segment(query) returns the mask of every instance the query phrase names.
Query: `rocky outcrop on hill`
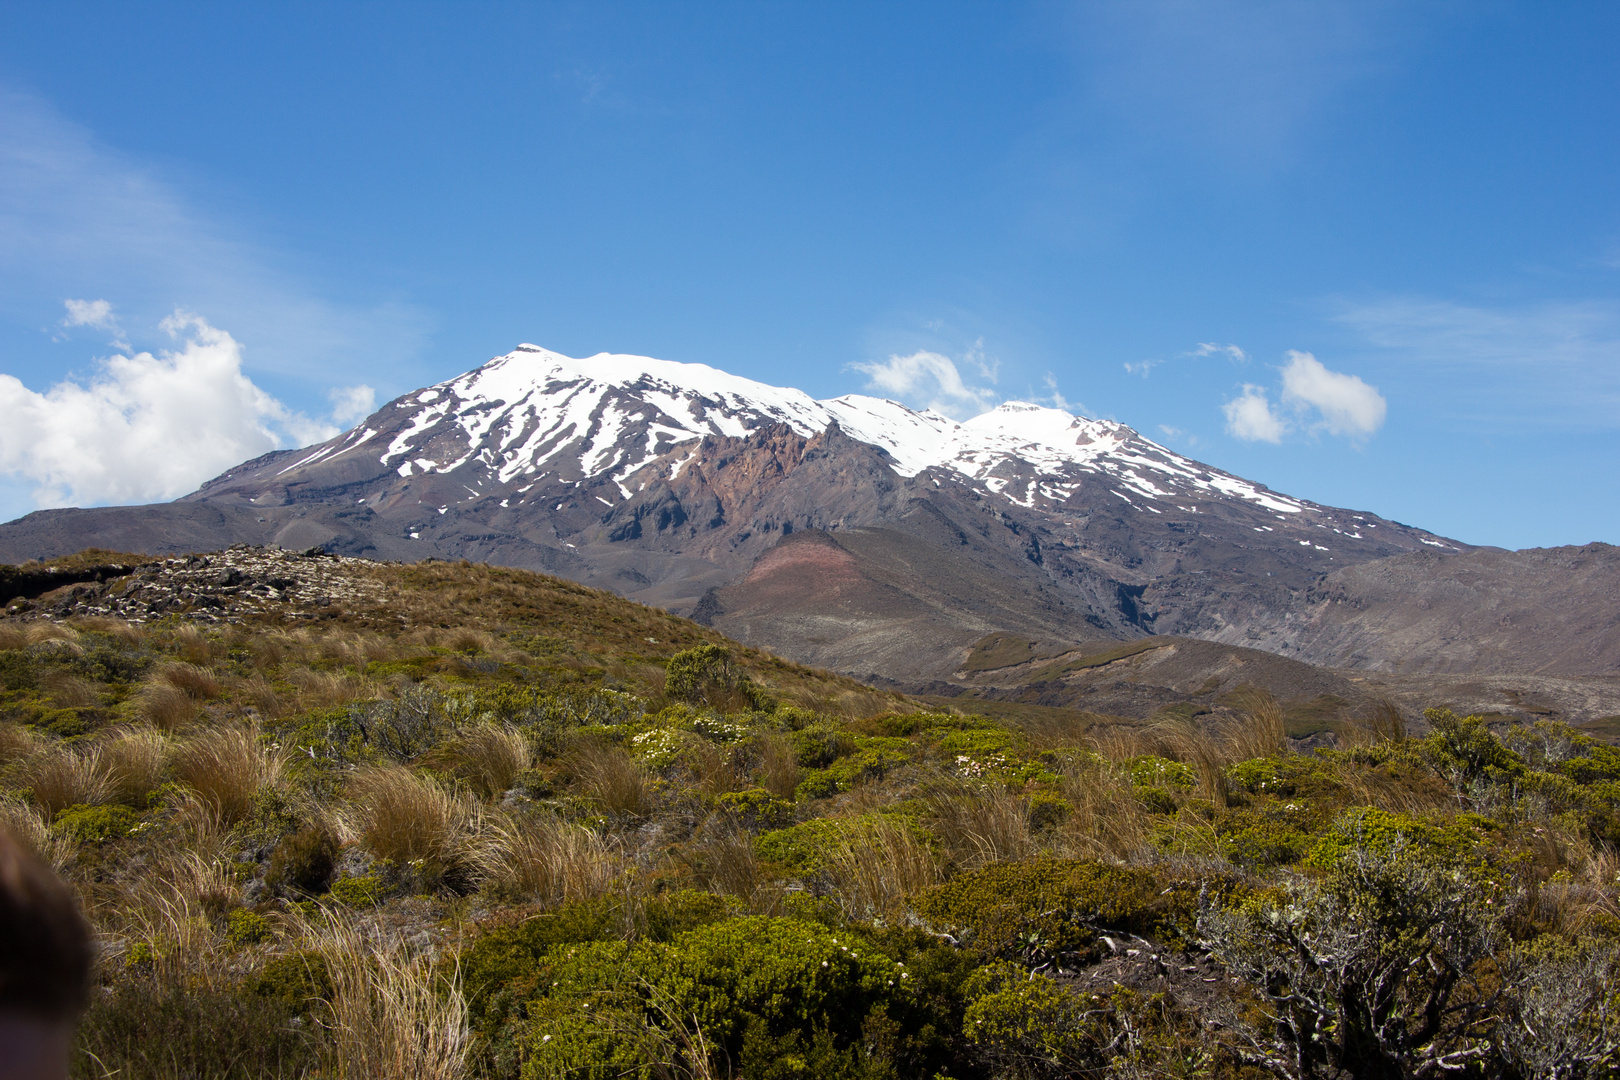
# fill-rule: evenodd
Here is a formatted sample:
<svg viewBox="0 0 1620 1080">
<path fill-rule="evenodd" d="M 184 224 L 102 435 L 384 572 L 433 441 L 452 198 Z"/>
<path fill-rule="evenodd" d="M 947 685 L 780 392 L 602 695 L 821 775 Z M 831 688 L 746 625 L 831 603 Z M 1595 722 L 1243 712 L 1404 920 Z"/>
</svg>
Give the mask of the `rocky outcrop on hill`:
<svg viewBox="0 0 1620 1080">
<path fill-rule="evenodd" d="M 354 603 L 374 604 L 383 598 L 383 587 L 362 572 L 366 561 L 327 555 L 318 548 L 298 553 L 239 544 L 226 550 L 115 568 L 124 572 L 61 586 L 32 598 L 16 597 L 5 607 L 6 615 L 23 618 L 111 617 L 138 622 L 175 615 L 202 622 L 231 622 L 262 615 L 291 620 L 316 619 Z"/>
</svg>

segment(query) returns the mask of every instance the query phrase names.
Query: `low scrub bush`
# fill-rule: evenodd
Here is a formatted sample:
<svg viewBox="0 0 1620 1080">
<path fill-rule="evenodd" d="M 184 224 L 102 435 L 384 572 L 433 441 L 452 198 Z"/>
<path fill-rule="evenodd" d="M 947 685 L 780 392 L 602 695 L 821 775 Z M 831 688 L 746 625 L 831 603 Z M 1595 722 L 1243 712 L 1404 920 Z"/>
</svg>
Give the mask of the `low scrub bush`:
<svg viewBox="0 0 1620 1080">
<path fill-rule="evenodd" d="M 330 883 L 336 866 L 339 844 L 331 830 L 320 822 L 284 835 L 272 852 L 265 879 L 268 886 L 298 895 L 314 896 L 325 892 Z"/>
<path fill-rule="evenodd" d="M 1032 966 L 1048 959 L 1070 964 L 1092 947 L 1099 932 L 1113 931 L 1146 936 L 1159 930 L 1168 913 L 1163 884 L 1151 870 L 1075 860 L 1039 859 L 1026 862 L 994 864 L 958 877 L 919 896 L 915 903 L 916 912 L 938 929 L 946 931 L 989 956 L 1021 959 Z"/>
</svg>

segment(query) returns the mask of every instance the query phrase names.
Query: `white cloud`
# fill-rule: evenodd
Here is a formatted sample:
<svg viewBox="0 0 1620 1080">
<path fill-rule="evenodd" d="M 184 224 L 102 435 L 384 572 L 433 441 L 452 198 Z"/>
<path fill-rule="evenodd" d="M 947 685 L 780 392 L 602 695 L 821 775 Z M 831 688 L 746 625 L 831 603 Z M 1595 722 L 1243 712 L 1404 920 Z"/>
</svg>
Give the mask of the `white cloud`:
<svg viewBox="0 0 1620 1080">
<path fill-rule="evenodd" d="M 1282 370 L 1283 387 L 1282 401 L 1302 413 L 1314 408 L 1321 416 L 1319 425 L 1334 435 L 1361 437 L 1371 435 L 1383 425 L 1388 405 L 1378 390 L 1358 377 L 1329 370 L 1310 353 L 1289 350 L 1289 362 Z"/>
<path fill-rule="evenodd" d="M 1253 384 L 1244 384 L 1242 395 L 1225 403 L 1222 407 L 1226 417 L 1226 431 L 1235 437 L 1247 441 L 1262 441 L 1278 444 L 1289 429 L 1289 423 L 1274 411 L 1264 388 Z"/>
<path fill-rule="evenodd" d="M 884 393 L 913 406 L 929 409 L 958 418 L 979 414 L 997 404 L 997 395 L 991 388 L 970 385 L 964 381 L 954 361 L 940 353 L 919 350 L 907 356 L 891 355 L 886 362 L 857 362 L 848 366 L 868 376 L 867 389 Z"/>
<path fill-rule="evenodd" d="M 1049 372 L 1045 376 L 1043 381 L 1049 393 L 1044 397 L 1036 398 L 1037 403 L 1044 402 L 1055 408 L 1074 413 L 1084 413 L 1084 406 L 1078 402 L 1071 402 L 1060 392 L 1055 375 Z"/>
<path fill-rule="evenodd" d="M 365 418 L 375 410 L 376 391 L 368 385 L 361 384 L 353 386 L 334 388 L 327 393 L 333 404 L 332 419 L 338 424 L 350 424 Z"/>
<path fill-rule="evenodd" d="M 1177 358 L 1197 358 L 1218 355 L 1226 356 L 1235 363 L 1243 364 L 1248 362 L 1248 356 L 1242 349 L 1234 344 L 1221 345 L 1213 343 L 1200 343 L 1195 349 L 1178 354 Z M 1126 362 L 1122 365 L 1128 373 L 1140 375 L 1145 379 L 1155 367 L 1163 365 L 1167 361 L 1160 358 L 1151 358 L 1136 362 Z"/>
<path fill-rule="evenodd" d="M 319 442 L 338 433 L 338 428 L 297 414 L 255 385 L 242 371 L 242 349 L 236 339 L 199 317 L 178 311 L 163 322 L 162 329 L 180 340 L 177 349 L 112 356 L 101 362 L 98 374 L 86 383 L 63 380 L 42 394 L 31 390 L 13 376 L 0 374 L 0 471 L 31 482 L 38 506 L 144 502 L 176 498 L 232 465 L 288 444 Z"/>
<path fill-rule="evenodd" d="M 1215 355 L 1224 355 L 1233 362 L 1241 364 L 1248 362 L 1248 356 L 1240 347 L 1234 344 L 1199 343 L 1198 347 L 1185 355 L 1200 357 L 1205 357 Z"/>
<path fill-rule="evenodd" d="M 63 300 L 67 315 L 62 321 L 62 325 L 69 328 L 87 326 L 112 332 L 122 337 L 122 332 L 113 313 L 113 305 L 103 298 L 92 301 L 72 299 Z"/>
</svg>

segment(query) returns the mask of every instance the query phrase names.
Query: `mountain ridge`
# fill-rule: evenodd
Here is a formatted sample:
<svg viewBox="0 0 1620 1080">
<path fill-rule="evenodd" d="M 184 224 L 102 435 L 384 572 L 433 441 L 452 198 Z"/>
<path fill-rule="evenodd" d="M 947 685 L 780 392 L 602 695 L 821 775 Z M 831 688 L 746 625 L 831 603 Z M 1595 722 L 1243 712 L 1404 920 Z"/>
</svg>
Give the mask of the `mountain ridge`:
<svg viewBox="0 0 1620 1080">
<path fill-rule="evenodd" d="M 965 422 L 859 394 L 818 401 L 795 389 L 769 386 L 704 366 L 608 354 L 577 360 L 527 344 L 462 375 L 398 397 L 329 442 L 245 461 L 170 505 L 39 512 L 0 527 L 0 557 L 16 560 L 88 546 L 161 552 L 251 542 L 401 561 L 461 557 L 553 573 L 702 619 L 744 641 L 842 670 L 920 679 L 948 676 L 969 643 L 993 629 L 1070 642 L 1170 634 L 1267 649 L 1308 662 L 1402 670 L 1397 657 L 1345 611 L 1400 607 L 1396 559 L 1427 554 L 1431 572 L 1478 549 L 1371 514 L 1298 500 L 1172 452 L 1124 425 L 1014 401 Z M 1425 637 L 1424 619 L 1400 616 L 1405 648 Z M 1586 663 L 1608 671 L 1620 646 L 1607 640 Z M 815 562 L 848 578 L 835 589 L 806 569 Z M 1503 552 L 1498 576 L 1527 561 Z M 858 665 L 883 656 L 887 671 Z"/>
</svg>

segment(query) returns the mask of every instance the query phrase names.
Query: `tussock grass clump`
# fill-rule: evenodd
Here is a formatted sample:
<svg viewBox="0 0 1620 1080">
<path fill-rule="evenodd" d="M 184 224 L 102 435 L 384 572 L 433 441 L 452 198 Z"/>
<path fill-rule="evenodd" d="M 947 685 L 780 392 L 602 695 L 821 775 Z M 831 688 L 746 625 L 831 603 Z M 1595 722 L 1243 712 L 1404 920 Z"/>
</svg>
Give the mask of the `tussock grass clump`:
<svg viewBox="0 0 1620 1080">
<path fill-rule="evenodd" d="M 60 874 L 64 873 L 72 863 L 77 853 L 77 844 L 66 834 L 52 829 L 38 810 L 13 797 L 0 797 L 0 829 Z"/>
<path fill-rule="evenodd" d="M 309 930 L 312 947 L 325 962 L 332 989 L 320 1019 L 327 1036 L 320 1049 L 326 1076 L 391 1080 L 459 1080 L 467 1074 L 471 1037 L 467 1022 L 467 1008 L 456 973 L 444 980 L 435 974 L 430 957 L 414 954 L 395 938 L 370 936 L 353 924 L 333 916 L 322 926 Z"/>
<path fill-rule="evenodd" d="M 527 900 L 549 909 L 571 901 L 590 899 L 608 894 L 626 866 L 620 849 L 594 830 L 564 821 L 554 815 L 544 814 L 517 820 L 501 816 L 491 826 L 489 836 L 478 857 L 478 865 L 486 881 L 495 893 Z"/>
<path fill-rule="evenodd" d="M 1222 725 L 1220 732 L 1225 763 L 1232 763 L 1275 755 L 1282 752 L 1287 745 L 1283 709 L 1272 694 L 1260 689 L 1250 689 L 1242 695 L 1240 716 Z"/>
<path fill-rule="evenodd" d="M 1031 828 L 1029 803 L 1025 798 L 999 787 L 976 788 L 954 784 L 940 784 L 926 794 L 924 801 L 929 810 L 931 827 L 951 861 L 960 869 L 971 869 L 994 862 L 1027 858 L 1035 852 L 1036 845 Z"/>
<path fill-rule="evenodd" d="M 83 753 L 54 744 L 28 760 L 22 768 L 22 780 L 33 802 L 49 819 L 62 810 L 75 805 L 100 805 L 111 800 L 114 792 L 95 750 Z"/>
<path fill-rule="evenodd" d="M 141 690 L 137 703 L 136 712 L 140 719 L 164 731 L 175 732 L 189 724 L 198 716 L 197 702 L 182 690 L 165 683 L 158 682 L 149 684 Z"/>
<path fill-rule="evenodd" d="M 786 801 L 793 801 L 802 776 L 796 748 L 789 736 L 773 732 L 761 737 L 758 741 L 760 756 L 759 778 L 761 786 L 776 798 Z"/>
<path fill-rule="evenodd" d="M 0 769 L 24 760 L 36 752 L 42 744 L 40 737 L 21 725 L 10 721 L 0 721 Z"/>
<path fill-rule="evenodd" d="M 169 648 L 187 664 L 206 666 L 226 654 L 227 646 L 222 642 L 210 637 L 200 628 L 194 624 L 186 623 L 173 630 L 169 642 Z"/>
<path fill-rule="evenodd" d="M 451 772 L 484 798 L 496 798 L 511 788 L 517 776 L 529 768 L 533 761 L 533 753 L 527 738 L 513 726 L 485 722 L 463 730 L 458 736 L 441 747 L 439 755 Z"/>
<path fill-rule="evenodd" d="M 197 734 L 183 744 L 175 755 L 173 769 L 176 778 L 190 787 L 226 826 L 242 820 L 252 811 L 255 796 L 261 789 L 279 781 L 285 762 L 285 755 L 264 745 L 256 728 L 242 727 L 224 727 Z"/>
<path fill-rule="evenodd" d="M 355 774 L 346 789 L 350 803 L 341 811 L 345 825 L 373 854 L 401 865 L 416 864 L 430 875 L 472 868 L 477 859 L 475 843 L 483 822 L 476 802 L 466 795 L 450 791 L 431 777 L 401 765 L 379 765 L 364 768 Z"/>
<path fill-rule="evenodd" d="M 297 708 L 302 711 L 329 708 L 354 702 L 369 700 L 378 696 L 378 688 L 374 681 L 353 672 L 324 672 L 307 669 L 297 669 L 290 674 L 288 680 L 297 690 Z"/>
<path fill-rule="evenodd" d="M 710 891 L 746 899 L 751 898 L 761 884 L 759 866 L 751 834 L 728 815 L 717 815 L 708 820 L 699 834 L 681 854 L 681 861 L 685 862 L 700 886 Z"/>
<path fill-rule="evenodd" d="M 150 796 L 165 782 L 173 747 L 162 731 L 152 727 L 139 726 L 117 732 L 99 747 L 100 760 L 110 786 L 112 799 L 129 806 L 141 807 L 146 805 Z"/>
<path fill-rule="evenodd" d="M 642 764 L 622 748 L 593 740 L 579 742 L 568 754 L 566 764 L 569 771 L 577 777 L 584 793 L 607 812 L 634 817 L 644 817 L 652 810 L 653 800 L 650 778 Z"/>
<path fill-rule="evenodd" d="M 214 674 L 205 668 L 191 663 L 169 663 L 159 670 L 156 677 L 158 683 L 181 692 L 194 701 L 211 700 L 220 696 L 221 686 Z"/>
<path fill-rule="evenodd" d="M 285 704 L 270 681 L 261 674 L 257 674 L 236 680 L 233 689 L 236 697 L 253 707 L 264 718 L 272 720 L 281 718 L 287 711 Z"/>
<path fill-rule="evenodd" d="M 79 676 L 64 672 L 52 672 L 42 680 L 44 687 L 55 705 L 60 708 L 94 708 L 101 704 L 101 699 L 95 684 Z"/>
<path fill-rule="evenodd" d="M 1071 810 L 1058 825 L 1056 835 L 1057 846 L 1062 854 L 1087 858 L 1129 859 L 1142 851 L 1147 842 L 1148 816 L 1127 780 L 1099 756 L 1082 754 L 1073 758 L 1063 770 L 1060 789 Z"/>
<path fill-rule="evenodd" d="M 917 830 L 907 823 L 878 817 L 850 826 L 827 852 L 826 869 L 839 905 L 848 920 L 863 921 L 881 918 L 899 919 L 911 897 L 943 880 L 941 862 Z"/>
</svg>

